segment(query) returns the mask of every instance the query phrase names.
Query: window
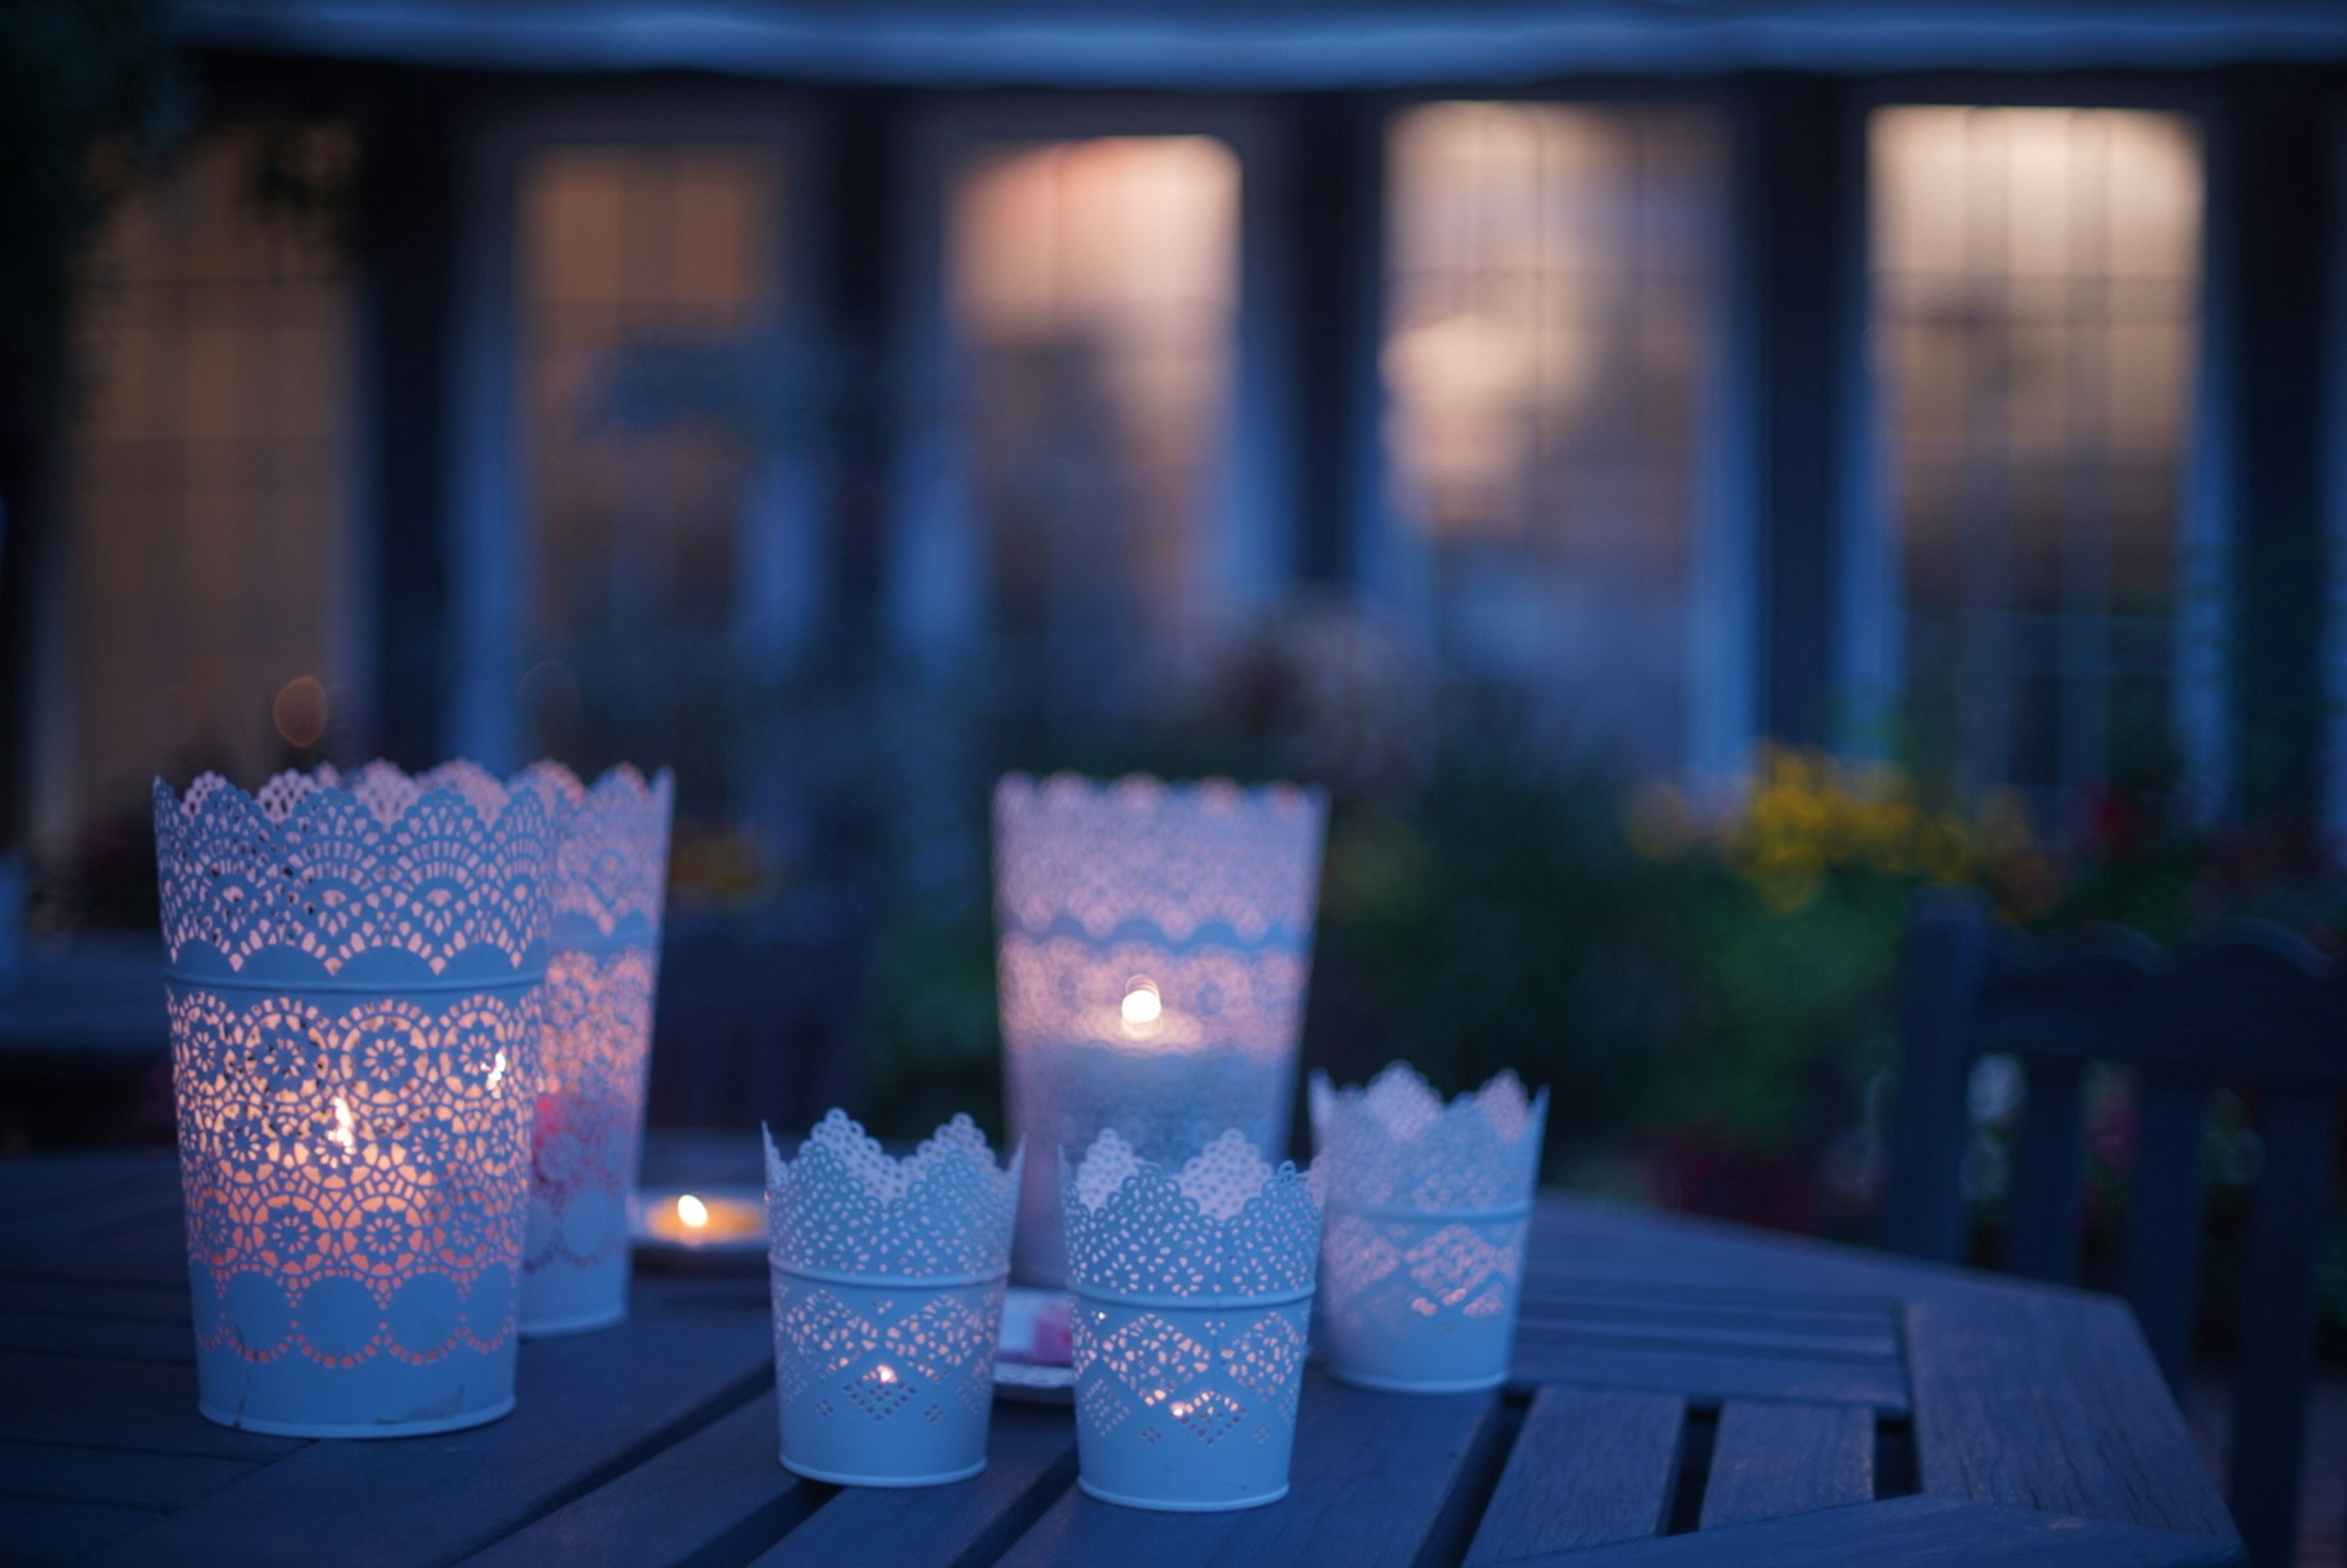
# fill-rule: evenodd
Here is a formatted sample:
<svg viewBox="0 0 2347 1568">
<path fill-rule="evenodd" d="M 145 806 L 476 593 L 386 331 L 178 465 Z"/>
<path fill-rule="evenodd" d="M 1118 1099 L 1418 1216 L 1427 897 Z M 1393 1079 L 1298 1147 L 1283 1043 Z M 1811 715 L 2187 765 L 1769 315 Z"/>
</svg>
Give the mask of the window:
<svg viewBox="0 0 2347 1568">
<path fill-rule="evenodd" d="M 1153 136 L 990 146 L 966 161 L 952 187 L 948 230 L 948 302 L 964 356 L 961 405 L 987 552 L 988 612 L 1001 698 L 1014 723 L 1061 734 L 1132 714 L 1146 694 L 1183 683 L 1206 651 L 1211 587 L 1207 542 L 1234 379 L 1239 270 L 1239 161 L 1225 142 L 1202 136 Z"/>
<path fill-rule="evenodd" d="M 2198 327 L 2202 181 L 2200 151 L 2190 126 L 2176 114 L 2109 110 L 1890 108 L 1872 118 L 1873 353 L 1886 409 L 1892 528 L 1901 553 L 1907 720 L 1919 754 L 1972 786 L 2016 785 L 2059 822 L 2085 785 L 2170 767 L 2179 600 L 2179 531 Z"/>
<path fill-rule="evenodd" d="M 753 533 L 768 523 L 764 477 L 784 420 L 785 363 L 776 336 L 781 175 L 767 149 L 703 142 L 544 149 L 525 164 L 518 204 L 522 425 L 533 597 L 525 610 L 528 671 L 520 692 L 530 754 L 559 754 L 587 771 L 621 761 L 676 766 L 685 811 L 727 813 L 727 783 L 740 772 L 747 686 L 780 672 L 743 669 L 735 639 Z"/>
<path fill-rule="evenodd" d="M 344 726 L 357 700 L 342 651 L 353 285 L 333 220 L 354 149 L 341 128 L 225 128 L 204 135 L 167 174 L 134 191 L 109 218 L 85 272 L 77 331 L 82 399 L 72 445 L 70 808 L 142 812 L 149 779 L 213 767 L 251 786 L 275 767 L 310 759 L 329 722 Z"/>
<path fill-rule="evenodd" d="M 1503 692 L 1543 741 L 1641 774 L 1675 770 L 1683 761 L 1689 721 L 1691 583 L 1705 404 L 1717 337 L 1713 305 L 1723 220 L 1722 138 L 1712 117 L 1697 109 L 1445 102 L 1404 113 L 1390 130 L 1389 307 L 1382 368 L 1390 401 L 1387 438 L 1399 507 L 1422 545 L 1434 642 L 1450 675 Z"/>
</svg>

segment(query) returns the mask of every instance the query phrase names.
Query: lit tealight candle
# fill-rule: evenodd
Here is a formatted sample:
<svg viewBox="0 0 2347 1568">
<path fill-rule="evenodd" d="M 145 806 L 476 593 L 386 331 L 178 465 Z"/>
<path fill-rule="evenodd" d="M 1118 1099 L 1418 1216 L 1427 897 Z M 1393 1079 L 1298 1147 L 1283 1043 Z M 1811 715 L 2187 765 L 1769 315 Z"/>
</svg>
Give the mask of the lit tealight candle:
<svg viewBox="0 0 2347 1568">
<path fill-rule="evenodd" d="M 748 1198 L 684 1193 L 672 1199 L 647 1202 L 641 1215 L 646 1239 L 691 1247 L 744 1244 L 764 1239 L 764 1219 L 762 1202 Z"/>
<path fill-rule="evenodd" d="M 1143 1039 L 1154 1034 L 1163 1016 L 1162 996 L 1155 983 L 1144 977 L 1136 977 L 1130 981 L 1120 1008 L 1124 1032 L 1132 1038 Z"/>
</svg>

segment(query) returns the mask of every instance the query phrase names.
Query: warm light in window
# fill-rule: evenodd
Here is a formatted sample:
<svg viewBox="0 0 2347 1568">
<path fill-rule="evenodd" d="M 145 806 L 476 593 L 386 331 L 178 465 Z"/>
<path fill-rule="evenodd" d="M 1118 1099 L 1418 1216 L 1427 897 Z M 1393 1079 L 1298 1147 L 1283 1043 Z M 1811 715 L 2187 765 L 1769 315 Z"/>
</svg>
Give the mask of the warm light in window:
<svg viewBox="0 0 2347 1568">
<path fill-rule="evenodd" d="M 691 1194 L 681 1194 L 676 1203 L 676 1211 L 679 1220 L 687 1227 L 696 1230 L 705 1228 L 709 1222 L 709 1212 L 703 1201 Z"/>
</svg>

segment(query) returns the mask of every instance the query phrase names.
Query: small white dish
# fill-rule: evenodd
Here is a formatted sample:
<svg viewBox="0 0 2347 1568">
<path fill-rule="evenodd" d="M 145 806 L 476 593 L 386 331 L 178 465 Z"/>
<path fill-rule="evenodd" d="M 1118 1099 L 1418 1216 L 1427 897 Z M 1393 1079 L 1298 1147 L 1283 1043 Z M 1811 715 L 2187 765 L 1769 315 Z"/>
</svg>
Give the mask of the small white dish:
<svg viewBox="0 0 2347 1568">
<path fill-rule="evenodd" d="M 1068 1406 L 1073 1403 L 1075 1374 L 1068 1360 L 1067 1327 L 1073 1301 L 1067 1292 L 1013 1286 L 1006 1290 L 994 1378 L 999 1396 L 1024 1402 Z"/>
</svg>

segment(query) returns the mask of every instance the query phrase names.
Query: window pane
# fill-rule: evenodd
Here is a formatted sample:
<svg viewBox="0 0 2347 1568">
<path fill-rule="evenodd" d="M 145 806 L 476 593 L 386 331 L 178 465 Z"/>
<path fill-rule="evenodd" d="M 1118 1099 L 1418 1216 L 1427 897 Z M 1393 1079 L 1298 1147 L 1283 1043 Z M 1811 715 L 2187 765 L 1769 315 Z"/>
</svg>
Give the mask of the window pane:
<svg viewBox="0 0 2347 1568">
<path fill-rule="evenodd" d="M 354 143 L 342 128 L 227 129 L 205 135 L 165 177 L 132 193 L 108 220 L 85 274 L 77 335 L 84 395 L 73 446 L 77 804 L 135 805 L 156 773 L 218 767 L 249 784 L 320 738 L 330 710 L 351 694 L 338 685 L 333 644 L 343 537 L 352 282 L 331 220 L 315 209 L 263 202 L 261 190 L 343 190 Z M 296 692 L 279 705 L 279 693 L 303 676 L 320 683 L 329 702 Z"/>
<path fill-rule="evenodd" d="M 779 275 L 776 238 L 781 195 L 776 160 L 757 148 L 686 144 L 560 148 L 537 155 L 527 167 L 520 196 L 521 377 L 534 583 L 528 624 L 531 669 L 521 692 L 532 747 L 595 770 L 617 761 L 676 765 L 686 811 L 722 811 L 739 738 L 733 634 L 737 569 L 762 459 L 774 437 L 782 371 L 773 331 Z"/>
<path fill-rule="evenodd" d="M 1710 115 L 1690 109 L 1452 102 L 1404 113 L 1391 131 L 1390 287 L 1384 373 L 1390 397 L 1389 440 L 1400 505 L 1430 547 L 1438 644 L 1453 671 L 1517 693 L 1542 732 L 1644 773 L 1676 767 L 1686 721 L 1689 562 L 1721 202 L 1721 135 Z"/>
<path fill-rule="evenodd" d="M 1225 143 L 1203 136 L 1102 138 L 989 148 L 959 170 L 949 213 L 949 301 L 967 355 L 965 397 L 975 492 L 989 543 L 989 617 L 1007 704 L 1021 722 L 1060 731 L 1112 720 L 1196 671 L 1209 608 L 1207 531 L 1231 393 L 1238 292 L 1239 162 Z"/>
<path fill-rule="evenodd" d="M 2198 330 L 2201 163 L 2197 138 L 2180 116 L 2134 111 L 1892 108 L 1872 118 L 1874 340 L 1887 406 L 1895 522 L 1903 548 L 1908 700 L 1919 743 L 1975 785 L 2019 784 L 2056 812 L 2075 789 L 2168 755 L 2181 489 Z"/>
</svg>

